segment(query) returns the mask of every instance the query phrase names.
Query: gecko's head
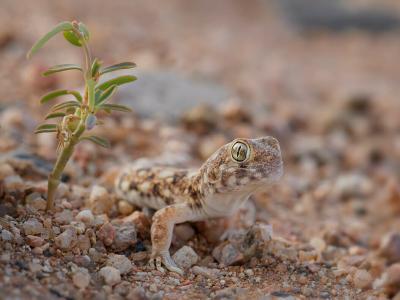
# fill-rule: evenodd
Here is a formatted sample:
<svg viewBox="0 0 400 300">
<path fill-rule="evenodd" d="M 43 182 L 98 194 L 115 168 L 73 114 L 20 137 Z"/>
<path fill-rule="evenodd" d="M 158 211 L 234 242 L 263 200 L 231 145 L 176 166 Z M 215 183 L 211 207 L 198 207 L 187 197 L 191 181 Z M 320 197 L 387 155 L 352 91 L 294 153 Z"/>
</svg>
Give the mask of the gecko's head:
<svg viewBox="0 0 400 300">
<path fill-rule="evenodd" d="M 277 181 L 283 175 L 283 165 L 281 153 L 278 141 L 272 137 L 264 137 L 256 139 L 250 139 L 238 138 L 220 148 L 208 159 L 204 166 L 204 182 L 214 188 L 215 192 L 240 191 L 252 191 L 258 188 Z"/>
</svg>

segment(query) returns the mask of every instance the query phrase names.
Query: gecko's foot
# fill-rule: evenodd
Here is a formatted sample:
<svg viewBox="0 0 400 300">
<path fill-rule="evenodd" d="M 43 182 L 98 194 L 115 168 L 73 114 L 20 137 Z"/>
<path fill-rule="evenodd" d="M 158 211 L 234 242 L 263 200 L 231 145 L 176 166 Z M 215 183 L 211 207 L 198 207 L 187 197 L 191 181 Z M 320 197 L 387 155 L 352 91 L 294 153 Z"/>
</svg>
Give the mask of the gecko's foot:
<svg viewBox="0 0 400 300">
<path fill-rule="evenodd" d="M 165 253 L 167 254 L 160 254 L 152 255 L 149 261 L 149 264 L 151 268 L 156 269 L 163 273 L 165 272 L 165 269 L 161 266 L 164 265 L 169 271 L 174 272 L 182 275 L 184 274 L 183 270 L 178 267 L 173 260 L 169 254 L 170 253 Z"/>
</svg>

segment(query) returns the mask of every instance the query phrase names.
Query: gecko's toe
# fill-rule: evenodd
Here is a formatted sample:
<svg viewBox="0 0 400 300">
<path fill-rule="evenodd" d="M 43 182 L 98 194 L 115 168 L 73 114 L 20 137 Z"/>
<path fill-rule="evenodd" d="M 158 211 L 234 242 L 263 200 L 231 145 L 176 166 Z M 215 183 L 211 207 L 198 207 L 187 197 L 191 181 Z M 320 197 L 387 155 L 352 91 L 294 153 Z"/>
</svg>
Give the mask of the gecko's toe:
<svg viewBox="0 0 400 300">
<path fill-rule="evenodd" d="M 165 269 L 162 266 L 162 257 L 160 256 L 155 256 L 157 257 L 153 257 L 149 260 L 148 265 L 151 269 L 156 269 L 161 272 L 164 273 L 165 273 Z"/>
<path fill-rule="evenodd" d="M 184 274 L 183 270 L 178 267 L 173 260 L 169 254 L 163 256 L 163 263 L 168 270 L 172 272 L 178 273 L 178 274 L 182 275 Z"/>
<path fill-rule="evenodd" d="M 165 272 L 165 269 L 161 266 L 164 265 L 169 271 L 174 272 L 182 275 L 184 274 L 183 270 L 178 267 L 173 260 L 169 254 L 169 253 L 165 254 L 159 255 L 154 255 L 149 261 L 149 265 L 152 269 L 156 269 L 163 273 Z"/>
</svg>

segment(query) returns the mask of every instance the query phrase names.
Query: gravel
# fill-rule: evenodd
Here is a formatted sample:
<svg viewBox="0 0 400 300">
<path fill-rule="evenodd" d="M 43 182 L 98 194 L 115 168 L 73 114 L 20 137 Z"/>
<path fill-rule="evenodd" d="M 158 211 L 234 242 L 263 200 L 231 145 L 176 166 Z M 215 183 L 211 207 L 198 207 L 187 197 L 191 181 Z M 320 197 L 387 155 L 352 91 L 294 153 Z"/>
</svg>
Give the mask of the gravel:
<svg viewBox="0 0 400 300">
<path fill-rule="evenodd" d="M 115 268 L 110 266 L 107 266 L 100 269 L 99 274 L 104 280 L 105 283 L 110 286 L 114 286 L 119 283 L 121 282 L 121 275 L 119 270 Z"/>
<path fill-rule="evenodd" d="M 188 246 L 185 246 L 176 251 L 172 257 L 175 262 L 180 268 L 187 269 L 191 267 L 192 265 L 196 264 L 199 259 L 198 255 L 196 253 L 192 248 Z"/>
</svg>

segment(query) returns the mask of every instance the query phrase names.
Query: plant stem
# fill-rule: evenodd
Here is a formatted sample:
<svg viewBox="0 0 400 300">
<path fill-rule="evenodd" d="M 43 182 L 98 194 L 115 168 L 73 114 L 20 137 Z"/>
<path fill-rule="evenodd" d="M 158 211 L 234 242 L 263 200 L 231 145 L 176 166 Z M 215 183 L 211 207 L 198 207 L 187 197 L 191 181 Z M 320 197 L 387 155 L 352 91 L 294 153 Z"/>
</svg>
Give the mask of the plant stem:
<svg viewBox="0 0 400 300">
<path fill-rule="evenodd" d="M 81 121 L 73 135 L 67 145 L 63 148 L 61 153 L 60 153 L 54 166 L 53 170 L 50 174 L 48 180 L 48 185 L 47 202 L 46 209 L 47 211 L 52 210 L 54 204 L 54 200 L 57 188 L 59 186 L 62 173 L 68 161 L 73 153 L 74 147 L 78 142 L 80 137 L 85 129 L 85 122 L 86 116 L 80 120 Z"/>
</svg>

